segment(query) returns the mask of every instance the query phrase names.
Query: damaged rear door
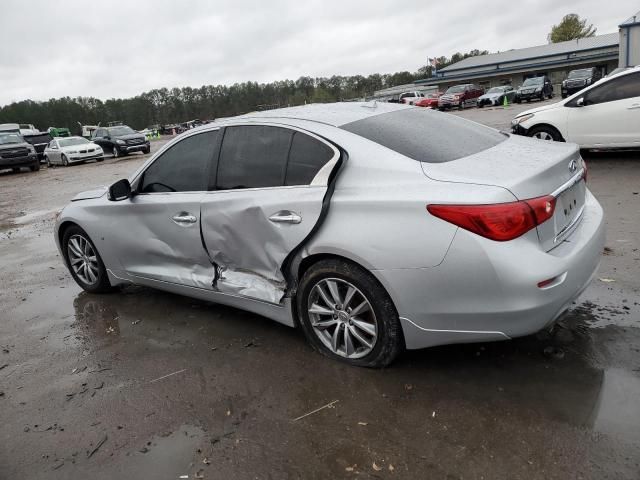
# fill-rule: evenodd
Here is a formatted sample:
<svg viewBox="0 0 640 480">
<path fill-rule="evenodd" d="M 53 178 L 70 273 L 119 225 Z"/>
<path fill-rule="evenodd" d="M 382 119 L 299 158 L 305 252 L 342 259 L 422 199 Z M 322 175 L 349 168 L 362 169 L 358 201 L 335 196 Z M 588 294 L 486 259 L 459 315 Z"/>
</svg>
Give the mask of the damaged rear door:
<svg viewBox="0 0 640 480">
<path fill-rule="evenodd" d="M 224 131 L 216 172 L 212 179 L 212 190 L 204 196 L 201 209 L 203 238 L 211 259 L 219 269 L 213 288 L 220 292 L 243 296 L 276 304 L 280 302 L 286 290 L 286 283 L 281 268 L 285 258 L 307 238 L 321 219 L 328 180 L 340 157 L 339 149 L 324 140 L 308 132 L 287 127 L 264 124 L 229 126 Z"/>
</svg>

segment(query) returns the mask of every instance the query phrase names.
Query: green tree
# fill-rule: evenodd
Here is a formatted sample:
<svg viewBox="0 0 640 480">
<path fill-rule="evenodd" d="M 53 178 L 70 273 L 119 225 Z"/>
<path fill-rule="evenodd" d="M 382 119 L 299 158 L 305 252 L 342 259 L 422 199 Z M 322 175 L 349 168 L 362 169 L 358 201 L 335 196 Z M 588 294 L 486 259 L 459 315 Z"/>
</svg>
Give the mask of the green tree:
<svg viewBox="0 0 640 480">
<path fill-rule="evenodd" d="M 594 36 L 597 29 L 591 24 L 587 25 L 587 19 L 582 19 L 576 14 L 566 14 L 560 23 L 552 26 L 551 31 L 548 36 L 549 43 L 554 43 Z"/>
</svg>

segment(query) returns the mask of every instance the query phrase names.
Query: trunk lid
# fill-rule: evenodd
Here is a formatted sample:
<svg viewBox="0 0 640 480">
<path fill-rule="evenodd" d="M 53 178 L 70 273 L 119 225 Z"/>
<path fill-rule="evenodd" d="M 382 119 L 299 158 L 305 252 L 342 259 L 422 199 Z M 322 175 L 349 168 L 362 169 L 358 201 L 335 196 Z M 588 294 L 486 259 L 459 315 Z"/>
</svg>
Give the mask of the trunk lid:
<svg viewBox="0 0 640 480">
<path fill-rule="evenodd" d="M 586 185 L 580 176 L 584 163 L 580 155 L 578 145 L 538 140 L 510 135 L 509 139 L 493 147 L 472 155 L 452 161 L 438 164 L 422 163 L 423 172 L 430 178 L 440 181 L 498 186 L 508 189 L 518 201 L 553 194 L 556 198 L 555 216 L 537 227 L 538 233 L 542 247 L 547 251 L 553 248 L 569 235 L 580 220 L 585 200 Z"/>
</svg>

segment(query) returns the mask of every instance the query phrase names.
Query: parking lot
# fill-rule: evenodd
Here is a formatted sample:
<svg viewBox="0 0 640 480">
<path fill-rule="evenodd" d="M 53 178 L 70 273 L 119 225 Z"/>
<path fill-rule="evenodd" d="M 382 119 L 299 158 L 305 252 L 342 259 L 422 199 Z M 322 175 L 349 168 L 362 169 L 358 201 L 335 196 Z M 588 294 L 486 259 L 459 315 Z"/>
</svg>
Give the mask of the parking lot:
<svg viewBox="0 0 640 480">
<path fill-rule="evenodd" d="M 405 353 L 386 370 L 352 368 L 314 353 L 299 332 L 246 312 L 134 286 L 109 295 L 90 295 L 79 289 L 59 257 L 52 235 L 55 213 L 78 192 L 125 177 L 148 157 L 140 154 L 65 168 L 45 168 L 36 173 L 0 173 L 0 319 L 0 403 L 3 427 L 0 454 L 0 478 L 132 478 L 261 478 L 426 478 L 471 479 L 518 478 L 638 479 L 640 464 L 640 155 L 636 153 L 587 154 L 590 187 L 606 211 L 607 243 L 596 279 L 554 331 L 506 342 L 447 346 Z M 506 131 L 517 112 L 539 105 L 534 103 L 452 112 Z M 153 153 L 163 142 L 152 142 Z"/>
</svg>

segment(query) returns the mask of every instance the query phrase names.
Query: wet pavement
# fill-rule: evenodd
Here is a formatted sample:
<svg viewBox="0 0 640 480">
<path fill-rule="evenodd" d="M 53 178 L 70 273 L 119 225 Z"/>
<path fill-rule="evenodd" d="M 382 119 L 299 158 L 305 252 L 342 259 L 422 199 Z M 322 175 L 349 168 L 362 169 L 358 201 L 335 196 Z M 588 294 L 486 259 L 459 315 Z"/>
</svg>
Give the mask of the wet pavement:
<svg viewBox="0 0 640 480">
<path fill-rule="evenodd" d="M 63 266 L 51 236 L 55 212 L 77 192 L 125 177 L 145 160 L 139 155 L 104 162 L 18 174 L 0 174 L 0 478 L 59 479 L 73 478 L 234 479 L 420 478 L 465 479 L 638 479 L 640 470 L 640 154 L 589 155 L 589 184 L 606 210 L 608 239 L 599 273 L 568 316 L 553 331 L 507 342 L 441 347 L 405 353 L 385 371 L 347 367 L 315 354 L 297 331 L 240 310 L 134 286 L 109 295 L 83 294 Z M 484 112 L 498 125 L 514 112 Z"/>
</svg>

